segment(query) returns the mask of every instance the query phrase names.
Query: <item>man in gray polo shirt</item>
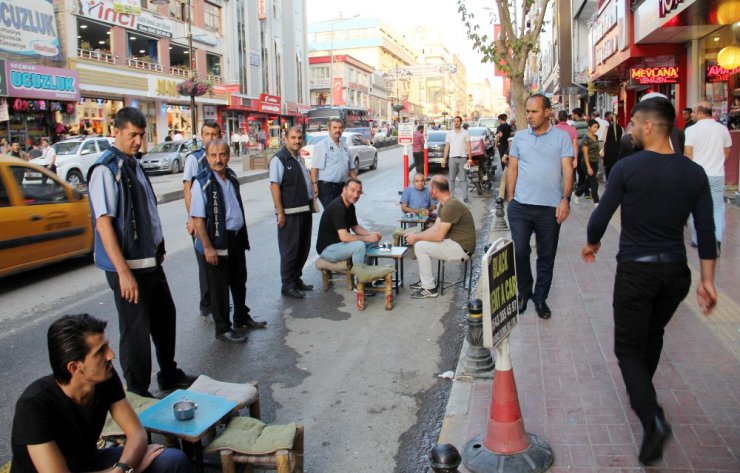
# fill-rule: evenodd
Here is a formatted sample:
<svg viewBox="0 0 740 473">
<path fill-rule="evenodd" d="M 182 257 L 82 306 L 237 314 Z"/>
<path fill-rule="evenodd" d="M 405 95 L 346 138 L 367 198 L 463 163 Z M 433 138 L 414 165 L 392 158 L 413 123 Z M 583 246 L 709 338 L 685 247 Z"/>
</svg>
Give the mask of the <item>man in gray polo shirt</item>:
<svg viewBox="0 0 740 473">
<path fill-rule="evenodd" d="M 574 153 L 572 142 L 567 133 L 549 124 L 548 117 L 551 109 L 550 100 L 542 94 L 534 94 L 526 101 L 526 116 L 529 128 L 515 134 L 509 155 L 509 168 L 507 172 L 507 198 L 510 202 L 508 208 L 509 223 L 516 250 L 516 264 L 519 299 L 519 313 L 525 312 L 529 298 L 534 301 L 537 314 L 540 318 L 547 319 L 551 318 L 551 311 L 546 302 L 551 285 L 560 227 L 569 214 L 569 201 L 573 186 L 573 172 L 572 161 Z M 534 231 L 537 245 L 537 280 L 533 290 L 533 279 L 530 264 L 530 238 Z"/>
<path fill-rule="evenodd" d="M 341 195 L 347 177 L 356 177 L 357 172 L 351 159 L 347 145 L 340 140 L 345 126 L 341 120 L 333 117 L 329 122 L 329 138 L 319 141 L 313 149 L 313 156 L 310 170 L 313 194 L 317 196 L 325 210 L 329 203 Z"/>
<path fill-rule="evenodd" d="M 461 128 L 462 122 L 462 117 L 456 116 L 453 120 L 453 129 L 446 134 L 442 165 L 444 167 L 449 156 L 449 187 L 450 193 L 454 198 L 455 192 L 455 182 L 457 177 L 460 176 L 462 180 L 463 196 L 463 202 L 469 203 L 467 182 L 464 170 L 465 163 L 472 160 L 472 151 L 470 141 L 470 137 L 468 131 Z"/>
</svg>

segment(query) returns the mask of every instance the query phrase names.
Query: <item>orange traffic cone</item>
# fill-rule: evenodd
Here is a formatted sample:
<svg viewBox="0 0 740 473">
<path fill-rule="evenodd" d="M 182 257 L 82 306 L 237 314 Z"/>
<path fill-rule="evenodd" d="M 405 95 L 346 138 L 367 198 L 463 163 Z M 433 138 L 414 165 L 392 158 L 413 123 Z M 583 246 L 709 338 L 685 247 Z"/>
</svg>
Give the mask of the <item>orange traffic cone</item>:
<svg viewBox="0 0 740 473">
<path fill-rule="evenodd" d="M 464 445 L 463 458 L 465 465 L 474 473 L 503 472 L 540 473 L 548 469 L 553 464 L 553 452 L 547 443 L 532 434 L 526 433 L 517 394 L 516 385 L 509 355 L 509 341 L 507 336 L 496 348 L 497 354 L 488 424 L 485 434 L 479 434 Z"/>
</svg>

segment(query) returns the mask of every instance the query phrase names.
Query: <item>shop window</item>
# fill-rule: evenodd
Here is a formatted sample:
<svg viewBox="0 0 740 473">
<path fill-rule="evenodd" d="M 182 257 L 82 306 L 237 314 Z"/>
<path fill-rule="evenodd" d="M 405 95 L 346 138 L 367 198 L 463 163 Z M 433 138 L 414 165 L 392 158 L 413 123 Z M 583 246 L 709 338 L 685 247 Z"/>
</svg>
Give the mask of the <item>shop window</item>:
<svg viewBox="0 0 740 473">
<path fill-rule="evenodd" d="M 222 76 L 221 71 L 221 56 L 213 54 L 207 53 L 206 56 L 207 74 L 220 78 Z"/>
<path fill-rule="evenodd" d="M 204 28 L 210 31 L 221 33 L 221 8 L 208 2 L 204 2 Z"/>
<path fill-rule="evenodd" d="M 91 58 L 91 57 L 98 58 L 104 54 L 110 54 L 111 50 L 110 45 L 110 38 L 111 30 L 110 26 L 105 25 L 80 18 L 78 18 L 77 27 L 77 47 L 80 51 L 80 56 Z"/>
<path fill-rule="evenodd" d="M 138 32 L 127 30 L 126 31 L 128 38 L 128 49 L 129 57 L 143 62 L 158 63 L 158 41 L 157 39 L 142 35 Z"/>
</svg>

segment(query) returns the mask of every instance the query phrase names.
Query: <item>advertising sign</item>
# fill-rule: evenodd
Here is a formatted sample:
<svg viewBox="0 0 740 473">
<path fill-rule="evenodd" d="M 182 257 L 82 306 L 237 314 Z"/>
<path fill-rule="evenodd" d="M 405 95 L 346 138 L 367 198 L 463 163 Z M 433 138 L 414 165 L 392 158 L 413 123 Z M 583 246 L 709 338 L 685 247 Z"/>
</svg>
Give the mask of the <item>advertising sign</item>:
<svg viewBox="0 0 740 473">
<path fill-rule="evenodd" d="M 79 2 L 79 15 L 109 24 L 132 29 L 157 36 L 171 38 L 173 37 L 173 24 L 170 20 L 156 16 L 144 9 L 139 15 L 117 12 L 112 2 L 91 0 Z"/>
<path fill-rule="evenodd" d="M 673 84 L 678 83 L 679 75 L 679 68 L 676 66 L 666 66 L 662 67 L 642 68 L 634 68 L 630 69 L 630 81 L 631 85 L 667 84 Z"/>
<path fill-rule="evenodd" d="M 487 348 L 493 348 L 510 333 L 518 321 L 517 278 L 515 268 L 514 242 L 510 240 L 499 239 L 493 243 L 484 256 L 482 262 L 482 274 L 480 280 L 483 305 L 483 346 Z"/>
<path fill-rule="evenodd" d="M 32 57 L 44 57 L 56 59 L 60 59 L 60 45 L 57 32 L 57 28 L 52 1 L 44 0 L 4 1 L 0 0 L 0 51 Z"/>
<path fill-rule="evenodd" d="M 706 82 L 725 82 L 729 80 L 730 76 L 735 74 L 740 73 L 740 67 L 730 70 L 726 69 L 721 66 L 717 64 L 707 64 L 706 69 L 705 78 Z"/>
<path fill-rule="evenodd" d="M 344 105 L 343 94 L 343 78 L 334 78 L 332 81 L 332 101 L 334 105 Z"/>
<path fill-rule="evenodd" d="M 80 99 L 78 71 L 7 61 L 5 66 L 7 81 L 7 94 L 12 97 L 38 99 L 76 101 Z"/>
<path fill-rule="evenodd" d="M 0 96 L 7 96 L 7 80 L 5 60 L 0 58 Z"/>
<path fill-rule="evenodd" d="M 414 123 L 400 123 L 398 126 L 398 144 L 413 144 Z"/>
</svg>

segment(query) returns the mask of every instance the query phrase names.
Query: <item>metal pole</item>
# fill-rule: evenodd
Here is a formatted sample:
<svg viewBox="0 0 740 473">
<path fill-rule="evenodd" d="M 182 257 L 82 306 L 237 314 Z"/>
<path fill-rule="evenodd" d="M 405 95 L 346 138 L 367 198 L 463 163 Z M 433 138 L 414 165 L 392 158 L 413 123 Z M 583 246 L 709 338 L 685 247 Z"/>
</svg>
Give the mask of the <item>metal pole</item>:
<svg viewBox="0 0 740 473">
<path fill-rule="evenodd" d="M 330 69 L 329 73 L 330 77 L 330 88 L 329 92 L 330 98 L 330 105 L 334 107 L 334 100 L 333 96 L 334 96 L 333 92 L 334 84 L 333 80 L 334 78 L 333 70 L 334 54 L 334 27 L 337 22 L 331 22 L 331 28 L 330 32 L 331 36 L 330 65 Z"/>
<path fill-rule="evenodd" d="M 191 0 L 187 0 L 186 5 L 188 22 L 187 20 L 187 32 L 189 53 L 191 65 L 191 77 L 194 82 L 197 78 L 196 60 L 193 47 L 193 38 L 191 26 L 192 26 L 192 19 Z M 191 130 L 192 146 L 195 147 L 195 138 L 197 130 L 197 117 L 196 112 L 195 95 L 190 95 L 191 119 Z"/>
</svg>

